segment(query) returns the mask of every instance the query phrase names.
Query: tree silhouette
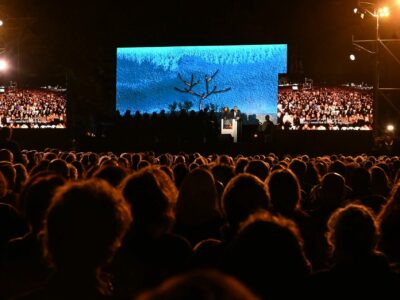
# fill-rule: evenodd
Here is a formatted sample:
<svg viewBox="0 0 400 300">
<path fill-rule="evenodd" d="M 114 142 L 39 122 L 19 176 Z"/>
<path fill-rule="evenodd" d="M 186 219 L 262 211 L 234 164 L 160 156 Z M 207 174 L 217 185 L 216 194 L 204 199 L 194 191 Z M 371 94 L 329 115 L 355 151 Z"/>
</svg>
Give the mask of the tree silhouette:
<svg viewBox="0 0 400 300">
<path fill-rule="evenodd" d="M 212 87 L 214 88 L 210 89 L 210 83 L 218 73 L 219 71 L 220 70 L 216 70 L 211 76 L 205 75 L 205 92 L 201 93 L 199 93 L 193 90 L 196 86 L 200 84 L 200 80 L 196 81 L 195 82 L 194 74 L 191 75 L 191 77 L 190 81 L 185 80 L 181 75 L 182 74 L 178 73 L 178 77 L 187 87 L 183 88 L 183 89 L 175 87 L 173 88 L 177 91 L 181 93 L 187 93 L 196 97 L 199 98 L 199 110 L 202 110 L 203 105 L 203 101 L 209 97 L 210 96 L 214 94 L 222 93 L 230 91 L 231 89 L 230 87 L 222 90 L 218 90 L 216 85 Z"/>
</svg>

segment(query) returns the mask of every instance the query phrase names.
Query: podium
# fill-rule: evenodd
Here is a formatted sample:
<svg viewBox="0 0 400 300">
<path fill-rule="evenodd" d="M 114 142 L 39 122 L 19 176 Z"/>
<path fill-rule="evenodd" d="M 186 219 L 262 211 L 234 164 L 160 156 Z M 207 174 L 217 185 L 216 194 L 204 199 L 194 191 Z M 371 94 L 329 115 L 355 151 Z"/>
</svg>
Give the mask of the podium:
<svg viewBox="0 0 400 300">
<path fill-rule="evenodd" d="M 221 134 L 230 134 L 233 138 L 234 143 L 237 143 L 238 129 L 238 122 L 234 119 L 221 119 Z"/>
</svg>

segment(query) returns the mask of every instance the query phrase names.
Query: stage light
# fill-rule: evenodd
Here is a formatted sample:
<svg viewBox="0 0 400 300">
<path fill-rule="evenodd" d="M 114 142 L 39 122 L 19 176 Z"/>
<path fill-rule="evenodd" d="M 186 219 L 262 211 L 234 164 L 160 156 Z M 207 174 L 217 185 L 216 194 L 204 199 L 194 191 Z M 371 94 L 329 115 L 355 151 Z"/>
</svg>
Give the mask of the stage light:
<svg viewBox="0 0 400 300">
<path fill-rule="evenodd" d="M 379 8 L 378 11 L 378 16 L 381 17 L 387 17 L 391 14 L 390 13 L 389 7 L 385 6 L 386 7 Z"/>
<path fill-rule="evenodd" d="M 4 25 L 4 23 L 1 19 L 0 22 L 0 27 Z"/>
<path fill-rule="evenodd" d="M 354 8 L 353 10 L 354 14 L 357 14 L 358 12 L 358 8 Z"/>
<path fill-rule="evenodd" d="M 255 139 L 258 138 L 258 134 L 256 132 L 253 136 Z"/>
<path fill-rule="evenodd" d="M 356 60 L 356 56 L 353 54 L 352 53 L 349 57 L 351 61 L 355 61 Z"/>
<path fill-rule="evenodd" d="M 3 59 L 0 59 L 0 71 L 6 71 L 8 68 L 9 67 L 7 61 Z"/>
<path fill-rule="evenodd" d="M 386 129 L 388 130 L 386 131 L 393 132 L 394 130 L 394 126 L 392 124 L 388 124 L 390 125 L 387 125 Z"/>
</svg>

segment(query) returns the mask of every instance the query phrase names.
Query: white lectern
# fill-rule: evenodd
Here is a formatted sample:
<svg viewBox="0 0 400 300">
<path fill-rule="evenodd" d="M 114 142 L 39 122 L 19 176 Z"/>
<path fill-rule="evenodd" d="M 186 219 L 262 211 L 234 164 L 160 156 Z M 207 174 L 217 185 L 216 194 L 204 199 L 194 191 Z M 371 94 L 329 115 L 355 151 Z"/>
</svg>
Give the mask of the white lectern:
<svg viewBox="0 0 400 300">
<path fill-rule="evenodd" d="M 221 134 L 229 134 L 233 137 L 234 143 L 237 143 L 237 121 L 234 119 L 221 119 Z"/>
</svg>

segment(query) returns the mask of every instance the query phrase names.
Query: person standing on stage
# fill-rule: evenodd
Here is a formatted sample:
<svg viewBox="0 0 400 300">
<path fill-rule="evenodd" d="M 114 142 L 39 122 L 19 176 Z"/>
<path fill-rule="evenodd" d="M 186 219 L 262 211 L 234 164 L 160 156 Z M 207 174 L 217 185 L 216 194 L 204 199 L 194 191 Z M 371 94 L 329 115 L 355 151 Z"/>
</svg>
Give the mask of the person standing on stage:
<svg viewBox="0 0 400 300">
<path fill-rule="evenodd" d="M 237 140 L 239 141 L 241 140 L 242 132 L 242 122 L 241 113 L 237 106 L 234 106 L 232 110 L 230 112 L 230 118 L 236 120 L 237 124 Z"/>
<path fill-rule="evenodd" d="M 230 111 L 228 107 L 224 107 L 222 110 L 222 119 L 227 120 L 227 119 L 231 119 L 231 115 Z"/>
<path fill-rule="evenodd" d="M 260 130 L 262 133 L 264 137 L 264 143 L 266 144 L 270 144 L 272 140 L 272 136 L 274 127 L 274 123 L 270 120 L 270 116 L 268 115 L 265 116 L 265 120 L 262 124 L 260 128 Z"/>
<path fill-rule="evenodd" d="M 237 106 L 236 107 L 235 105 L 231 111 L 231 118 L 236 120 L 237 122 L 241 121 L 241 113 Z"/>
</svg>

